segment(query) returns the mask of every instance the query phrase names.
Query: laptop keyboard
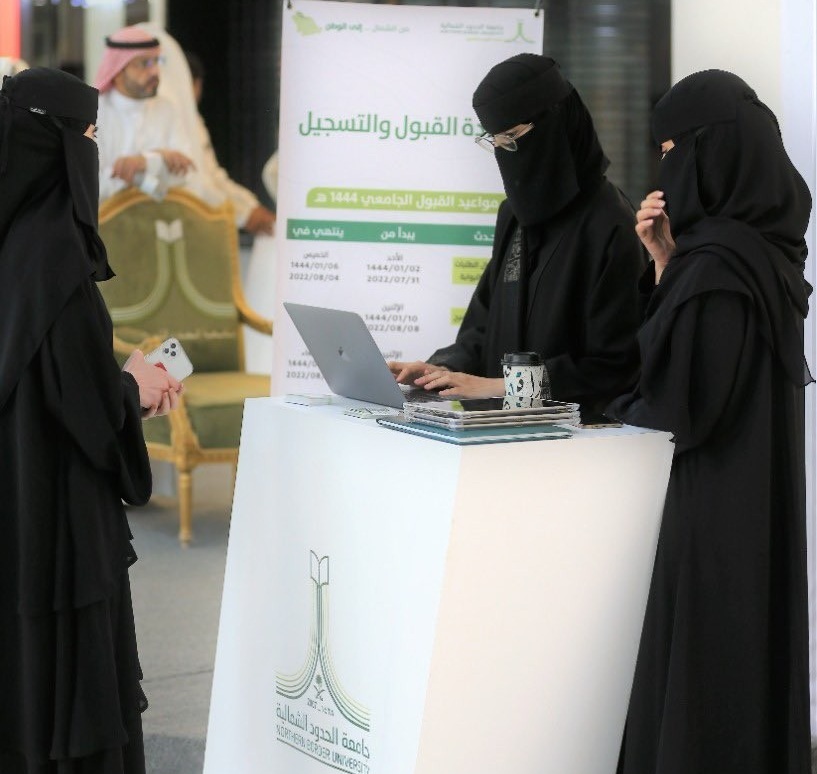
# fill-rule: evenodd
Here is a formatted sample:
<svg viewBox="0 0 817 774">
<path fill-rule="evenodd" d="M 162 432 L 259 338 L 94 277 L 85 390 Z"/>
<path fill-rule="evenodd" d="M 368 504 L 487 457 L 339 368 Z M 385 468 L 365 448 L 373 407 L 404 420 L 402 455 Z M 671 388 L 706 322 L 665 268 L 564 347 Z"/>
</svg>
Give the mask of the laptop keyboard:
<svg viewBox="0 0 817 774">
<path fill-rule="evenodd" d="M 424 403 L 450 399 L 441 397 L 438 392 L 426 390 L 420 387 L 415 387 L 408 385 L 399 385 L 403 394 L 405 401 L 415 403 Z"/>
</svg>

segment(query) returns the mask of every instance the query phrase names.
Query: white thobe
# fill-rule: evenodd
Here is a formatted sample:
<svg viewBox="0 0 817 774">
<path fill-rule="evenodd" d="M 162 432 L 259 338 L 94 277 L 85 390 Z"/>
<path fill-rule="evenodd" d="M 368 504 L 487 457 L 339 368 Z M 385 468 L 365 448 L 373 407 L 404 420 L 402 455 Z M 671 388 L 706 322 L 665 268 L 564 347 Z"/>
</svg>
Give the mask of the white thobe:
<svg viewBox="0 0 817 774">
<path fill-rule="evenodd" d="M 211 204 L 219 204 L 225 196 L 207 184 L 200 170 L 193 170 L 184 175 L 174 175 L 167 168 L 159 152 L 164 149 L 179 151 L 194 159 L 191 139 L 186 136 L 172 103 L 160 96 L 143 99 L 132 99 L 112 89 L 99 96 L 97 141 L 99 146 L 100 168 L 100 203 L 126 187 L 126 182 L 112 176 L 114 162 L 123 156 L 144 155 L 146 162 L 146 171 L 137 177 L 135 183 L 143 192 L 160 200 L 170 187 L 182 186 Z"/>
</svg>

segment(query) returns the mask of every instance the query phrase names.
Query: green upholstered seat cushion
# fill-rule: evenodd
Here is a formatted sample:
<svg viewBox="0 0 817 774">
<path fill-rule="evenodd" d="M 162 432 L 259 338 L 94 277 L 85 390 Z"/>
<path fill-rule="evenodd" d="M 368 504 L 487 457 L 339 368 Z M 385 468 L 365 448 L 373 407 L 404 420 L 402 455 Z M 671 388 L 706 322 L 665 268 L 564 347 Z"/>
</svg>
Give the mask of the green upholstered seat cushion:
<svg viewBox="0 0 817 774">
<path fill-rule="evenodd" d="M 194 373 L 185 380 L 185 403 L 192 426 L 202 448 L 237 448 L 239 444 L 244 399 L 251 397 L 267 397 L 270 393 L 270 380 L 267 376 L 234 371 L 211 373 Z M 146 441 L 170 445 L 170 428 L 167 416 L 144 421 L 144 435 Z"/>
</svg>

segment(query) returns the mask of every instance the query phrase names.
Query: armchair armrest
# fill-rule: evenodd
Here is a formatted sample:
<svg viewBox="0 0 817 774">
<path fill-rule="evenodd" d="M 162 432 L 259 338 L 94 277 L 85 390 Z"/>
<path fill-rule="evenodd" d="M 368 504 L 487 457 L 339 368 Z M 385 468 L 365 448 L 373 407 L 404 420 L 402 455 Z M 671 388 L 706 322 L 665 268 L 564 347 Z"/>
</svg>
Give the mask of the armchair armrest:
<svg viewBox="0 0 817 774">
<path fill-rule="evenodd" d="M 265 318 L 250 308 L 239 306 L 238 308 L 240 321 L 263 334 L 272 335 L 273 331 L 273 321 Z"/>
<path fill-rule="evenodd" d="M 240 281 L 234 273 L 232 292 L 240 322 L 249 326 L 259 332 L 268 335 L 272 335 L 273 331 L 273 321 L 264 317 L 250 307 L 244 295 Z"/>
</svg>

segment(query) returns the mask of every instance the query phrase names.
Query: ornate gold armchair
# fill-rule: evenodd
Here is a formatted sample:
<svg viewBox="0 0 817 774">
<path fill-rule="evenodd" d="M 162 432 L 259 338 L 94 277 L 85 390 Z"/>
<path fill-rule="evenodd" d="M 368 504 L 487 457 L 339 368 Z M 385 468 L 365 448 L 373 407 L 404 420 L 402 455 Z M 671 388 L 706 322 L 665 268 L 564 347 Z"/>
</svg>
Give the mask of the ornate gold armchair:
<svg viewBox="0 0 817 774">
<path fill-rule="evenodd" d="M 244 373 L 242 323 L 271 336 L 273 323 L 250 310 L 244 298 L 239 275 L 237 234 L 230 204 L 215 209 L 182 189 L 172 189 L 160 203 L 133 189 L 127 189 L 101 204 L 99 229 L 117 277 L 99 285 L 114 323 L 114 349 L 122 361 L 136 347 L 148 352 L 171 334 L 180 340 L 194 365 L 194 373 L 186 379 L 180 407 L 168 416 L 146 420 L 143 426 L 148 450 L 152 459 L 171 462 L 177 471 L 181 544 L 186 545 L 192 538 L 192 471 L 198 464 L 229 462 L 236 466 L 244 398 L 270 395 L 270 377 Z"/>
</svg>

